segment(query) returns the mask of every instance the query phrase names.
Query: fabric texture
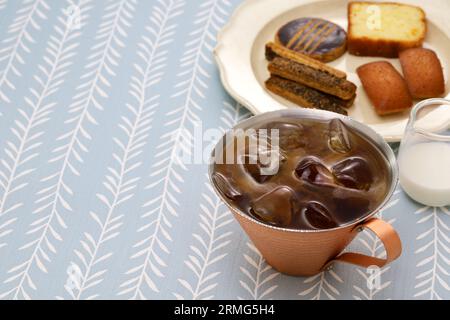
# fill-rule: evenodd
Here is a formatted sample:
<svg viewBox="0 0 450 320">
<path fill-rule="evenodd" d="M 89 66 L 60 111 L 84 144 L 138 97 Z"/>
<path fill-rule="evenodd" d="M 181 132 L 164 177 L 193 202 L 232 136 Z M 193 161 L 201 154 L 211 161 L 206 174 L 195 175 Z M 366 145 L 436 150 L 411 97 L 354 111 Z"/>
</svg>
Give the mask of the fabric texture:
<svg viewBox="0 0 450 320">
<path fill-rule="evenodd" d="M 397 229 L 403 242 L 403 253 L 399 259 L 381 271 L 380 281 L 376 287 L 367 286 L 374 271 L 344 265 L 310 278 L 287 277 L 276 272 L 266 264 L 227 209 L 215 195 L 208 182 L 206 164 L 184 164 L 178 160 L 180 151 L 192 147 L 196 125 L 201 122 L 203 132 L 211 127 L 225 130 L 250 114 L 229 97 L 222 87 L 212 53 L 218 31 L 227 21 L 240 0 L 66 0 L 0 0 L 0 298 L 5 299 L 390 299 L 450 299 L 450 212 L 448 208 L 425 207 L 410 200 L 399 187 L 386 208 L 379 214 Z M 381 243 L 372 234 L 364 232 L 351 244 L 350 249 L 379 256 L 383 254 Z M 205 146 L 218 138 L 203 137 Z"/>
</svg>

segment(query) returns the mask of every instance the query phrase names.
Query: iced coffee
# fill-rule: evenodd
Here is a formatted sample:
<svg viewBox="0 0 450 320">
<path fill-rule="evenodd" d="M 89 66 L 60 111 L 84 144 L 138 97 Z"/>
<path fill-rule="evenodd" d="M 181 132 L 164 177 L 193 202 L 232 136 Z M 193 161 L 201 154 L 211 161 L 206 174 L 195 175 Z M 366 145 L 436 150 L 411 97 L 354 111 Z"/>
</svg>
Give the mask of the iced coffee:
<svg viewBox="0 0 450 320">
<path fill-rule="evenodd" d="M 281 118 L 276 120 L 259 123 L 249 131 L 229 134 L 221 147 L 215 150 L 212 179 L 215 186 L 230 205 L 250 216 L 264 223 L 279 227 L 304 230 L 317 230 L 333 228 L 349 224 L 373 212 L 385 198 L 389 188 L 390 172 L 387 161 L 381 152 L 362 134 L 347 125 L 339 119 L 326 120 L 310 119 Z"/>
</svg>

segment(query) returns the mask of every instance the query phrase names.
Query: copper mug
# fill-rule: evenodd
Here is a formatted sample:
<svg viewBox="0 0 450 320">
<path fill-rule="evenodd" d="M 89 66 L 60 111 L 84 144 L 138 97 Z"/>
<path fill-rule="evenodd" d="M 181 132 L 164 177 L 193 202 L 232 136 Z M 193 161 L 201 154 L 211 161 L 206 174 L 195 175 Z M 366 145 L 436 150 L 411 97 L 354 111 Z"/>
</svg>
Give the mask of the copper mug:
<svg viewBox="0 0 450 320">
<path fill-rule="evenodd" d="M 398 169 L 394 153 L 385 140 L 369 127 L 348 117 L 327 111 L 306 109 L 289 109 L 270 112 L 255 116 L 241 122 L 232 129 L 250 129 L 255 123 L 266 120 L 276 120 L 283 117 L 318 119 L 328 119 L 339 118 L 347 125 L 369 140 L 376 147 L 381 151 L 390 170 L 389 190 L 385 198 L 378 207 L 361 218 L 349 224 L 331 229 L 317 230 L 299 230 L 282 228 L 265 224 L 248 215 L 232 205 L 227 199 L 223 197 L 212 181 L 211 177 L 213 172 L 214 160 L 214 150 L 212 156 L 209 169 L 210 181 L 219 197 L 225 202 L 241 226 L 268 263 L 278 271 L 287 274 L 297 276 L 311 276 L 331 267 L 334 262 L 340 262 L 352 264 L 367 268 L 371 266 L 383 267 L 401 255 L 401 242 L 397 233 L 390 224 L 373 216 L 385 206 L 395 189 L 398 179 Z M 361 230 L 369 229 L 381 240 L 385 247 L 386 255 L 385 259 L 352 252 L 341 253 Z M 225 135 L 216 145 L 223 146 Z"/>
</svg>

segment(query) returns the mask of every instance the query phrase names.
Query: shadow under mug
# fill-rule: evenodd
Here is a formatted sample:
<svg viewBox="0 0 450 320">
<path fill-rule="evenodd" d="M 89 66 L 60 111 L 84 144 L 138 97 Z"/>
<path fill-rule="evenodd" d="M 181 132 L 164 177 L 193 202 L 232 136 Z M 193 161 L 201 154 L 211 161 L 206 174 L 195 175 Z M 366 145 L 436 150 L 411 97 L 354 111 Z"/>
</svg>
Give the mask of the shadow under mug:
<svg viewBox="0 0 450 320">
<path fill-rule="evenodd" d="M 327 111 L 307 109 L 287 109 L 257 115 L 241 122 L 232 129 L 248 129 L 256 127 L 258 123 L 269 121 L 275 121 L 283 117 L 294 118 L 304 118 L 322 120 L 338 118 L 372 143 L 383 155 L 390 171 L 389 190 L 385 198 L 376 209 L 364 215 L 359 219 L 349 224 L 332 229 L 316 230 L 301 230 L 282 228 L 264 224 L 233 206 L 220 192 L 212 181 L 211 177 L 214 169 L 214 149 L 209 168 L 209 176 L 211 184 L 218 195 L 227 205 L 241 226 L 268 263 L 278 271 L 287 274 L 297 276 L 311 276 L 331 267 L 334 262 L 348 263 L 367 268 L 371 266 L 383 267 L 401 255 L 401 242 L 397 233 L 390 224 L 373 216 L 383 208 L 394 192 L 398 179 L 398 170 L 394 153 L 385 140 L 369 127 L 348 117 Z M 361 230 L 369 229 L 383 242 L 386 253 L 386 258 L 380 258 L 352 252 L 341 253 Z M 225 136 L 216 145 L 222 147 Z"/>
</svg>

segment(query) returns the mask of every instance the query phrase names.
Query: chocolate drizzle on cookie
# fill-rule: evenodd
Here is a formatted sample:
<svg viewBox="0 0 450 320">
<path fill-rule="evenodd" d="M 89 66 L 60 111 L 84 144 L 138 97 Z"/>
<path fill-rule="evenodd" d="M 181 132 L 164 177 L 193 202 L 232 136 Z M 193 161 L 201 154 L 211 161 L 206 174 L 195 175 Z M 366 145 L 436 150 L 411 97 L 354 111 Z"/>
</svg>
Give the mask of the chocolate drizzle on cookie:
<svg viewBox="0 0 450 320">
<path fill-rule="evenodd" d="M 335 59 L 342 55 L 346 49 L 346 42 L 347 34 L 342 28 L 335 24 L 326 20 L 318 18 L 301 18 L 289 22 L 279 29 L 276 39 L 278 43 L 288 48 L 310 56 L 316 59 L 327 62 Z"/>
</svg>

